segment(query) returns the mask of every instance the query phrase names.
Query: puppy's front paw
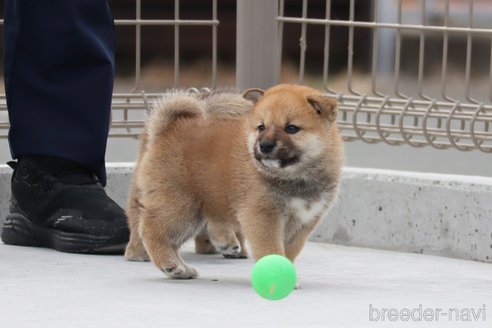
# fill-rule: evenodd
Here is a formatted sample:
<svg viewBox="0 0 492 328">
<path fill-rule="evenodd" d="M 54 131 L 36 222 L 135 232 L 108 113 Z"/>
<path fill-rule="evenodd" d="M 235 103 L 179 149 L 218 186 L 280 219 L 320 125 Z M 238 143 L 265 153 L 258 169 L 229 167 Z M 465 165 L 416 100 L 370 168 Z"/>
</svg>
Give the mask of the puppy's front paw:
<svg viewBox="0 0 492 328">
<path fill-rule="evenodd" d="M 161 270 L 170 278 L 175 279 L 193 279 L 198 277 L 198 273 L 197 270 L 192 267 L 184 265 L 177 265 L 173 263 L 169 263 L 171 264 L 166 265 L 164 269 Z"/>
</svg>

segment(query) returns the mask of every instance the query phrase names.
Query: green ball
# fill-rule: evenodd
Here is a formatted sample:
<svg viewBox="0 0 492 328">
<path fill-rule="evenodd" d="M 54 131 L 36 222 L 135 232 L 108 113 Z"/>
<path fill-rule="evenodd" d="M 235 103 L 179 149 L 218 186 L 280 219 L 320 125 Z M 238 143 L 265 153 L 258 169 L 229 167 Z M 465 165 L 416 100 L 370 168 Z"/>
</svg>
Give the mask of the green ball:
<svg viewBox="0 0 492 328">
<path fill-rule="evenodd" d="M 279 300 L 288 296 L 296 286 L 297 278 L 296 272 L 294 266 L 290 260 L 283 256 L 274 254 L 263 257 L 257 261 L 253 268 L 251 276 L 252 285 L 253 287 L 259 295 L 269 300 Z"/>
</svg>

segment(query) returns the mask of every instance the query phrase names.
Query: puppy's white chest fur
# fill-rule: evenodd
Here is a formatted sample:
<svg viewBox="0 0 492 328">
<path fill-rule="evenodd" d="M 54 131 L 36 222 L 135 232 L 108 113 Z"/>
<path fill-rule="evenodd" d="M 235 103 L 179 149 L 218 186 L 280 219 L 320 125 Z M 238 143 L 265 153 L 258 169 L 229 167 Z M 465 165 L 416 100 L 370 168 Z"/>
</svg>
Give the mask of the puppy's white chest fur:
<svg viewBox="0 0 492 328">
<path fill-rule="evenodd" d="M 299 198 L 292 198 L 288 204 L 288 206 L 292 214 L 303 224 L 309 223 L 313 220 L 318 218 L 325 213 L 328 208 L 327 200 L 323 196 L 321 198 L 315 201 L 309 201 Z"/>
</svg>

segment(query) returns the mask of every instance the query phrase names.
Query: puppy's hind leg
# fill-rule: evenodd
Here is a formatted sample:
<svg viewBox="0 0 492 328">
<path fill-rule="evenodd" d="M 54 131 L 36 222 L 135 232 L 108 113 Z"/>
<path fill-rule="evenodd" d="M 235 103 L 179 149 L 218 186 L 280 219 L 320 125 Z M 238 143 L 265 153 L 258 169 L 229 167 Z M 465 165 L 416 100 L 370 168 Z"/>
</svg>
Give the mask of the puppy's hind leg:
<svg viewBox="0 0 492 328">
<path fill-rule="evenodd" d="M 246 243 L 244 235 L 241 230 L 237 230 L 239 231 L 236 231 L 236 236 L 240 243 L 241 251 L 239 254 L 240 255 L 236 258 L 244 259 L 248 258 L 248 252 L 246 247 Z"/>
<path fill-rule="evenodd" d="M 130 230 L 130 236 L 129 241 L 126 247 L 125 254 L 125 258 L 130 261 L 150 261 L 149 257 L 142 242 L 139 232 L 139 228 L 141 211 L 141 205 L 138 200 L 139 195 L 139 191 L 134 180 L 132 187 L 129 202 L 126 212 L 128 218 L 128 222 Z"/>
<path fill-rule="evenodd" d="M 233 222 L 222 220 L 210 219 L 207 225 L 210 237 L 212 242 L 217 249 L 222 253 L 224 257 L 229 258 L 240 258 L 242 249 L 241 248 L 241 244 L 237 237 L 235 232 L 238 225 Z"/>
<path fill-rule="evenodd" d="M 178 252 L 181 245 L 195 234 L 203 225 L 203 221 L 196 210 L 186 205 L 174 203 L 172 206 L 163 206 L 155 208 L 144 208 L 142 212 L 140 231 L 143 242 L 153 263 L 170 278 L 179 279 L 191 279 L 198 277 L 198 272 L 192 267 L 187 265 L 181 257 Z"/>
<path fill-rule="evenodd" d="M 125 252 L 125 258 L 130 261 L 150 261 L 150 259 L 139 235 L 137 231 L 133 232 L 133 230 L 130 235 L 130 239 L 126 247 Z"/>
<path fill-rule="evenodd" d="M 195 252 L 198 254 L 215 254 L 218 252 L 217 251 L 214 245 L 212 244 L 211 239 L 208 232 L 207 227 L 203 227 L 203 228 L 199 234 L 195 237 Z"/>
</svg>

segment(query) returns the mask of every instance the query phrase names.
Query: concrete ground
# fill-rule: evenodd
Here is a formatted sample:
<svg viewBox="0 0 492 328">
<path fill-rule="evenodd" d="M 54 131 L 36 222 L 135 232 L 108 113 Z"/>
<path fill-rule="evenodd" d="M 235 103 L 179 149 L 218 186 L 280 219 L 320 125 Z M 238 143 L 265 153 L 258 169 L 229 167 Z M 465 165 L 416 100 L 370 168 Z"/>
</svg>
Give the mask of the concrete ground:
<svg viewBox="0 0 492 328">
<path fill-rule="evenodd" d="M 120 256 L 74 255 L 45 249 L 9 246 L 0 243 L 0 327 L 252 327 L 492 327 L 492 264 L 482 263 L 418 254 L 413 254 L 313 243 L 307 245 L 296 264 L 302 287 L 283 300 L 275 302 L 264 300 L 257 295 L 250 285 L 249 277 L 253 262 L 249 260 L 228 260 L 219 255 L 196 255 L 188 249 L 183 253 L 186 261 L 198 269 L 201 275 L 199 279 L 187 281 L 169 280 L 150 263 L 127 262 Z"/>
</svg>

